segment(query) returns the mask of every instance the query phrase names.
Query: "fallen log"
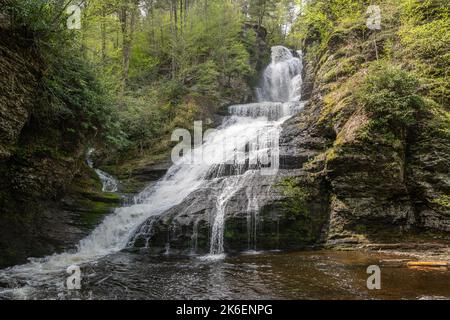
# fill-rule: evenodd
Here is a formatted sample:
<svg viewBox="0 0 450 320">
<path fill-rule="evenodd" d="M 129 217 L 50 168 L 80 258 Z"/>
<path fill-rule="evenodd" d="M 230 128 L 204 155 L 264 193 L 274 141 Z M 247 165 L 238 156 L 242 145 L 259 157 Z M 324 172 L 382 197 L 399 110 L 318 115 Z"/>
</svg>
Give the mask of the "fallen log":
<svg viewBox="0 0 450 320">
<path fill-rule="evenodd" d="M 444 261 L 410 261 L 412 262 L 408 262 L 407 265 L 409 267 L 448 267 L 449 263 Z"/>
</svg>

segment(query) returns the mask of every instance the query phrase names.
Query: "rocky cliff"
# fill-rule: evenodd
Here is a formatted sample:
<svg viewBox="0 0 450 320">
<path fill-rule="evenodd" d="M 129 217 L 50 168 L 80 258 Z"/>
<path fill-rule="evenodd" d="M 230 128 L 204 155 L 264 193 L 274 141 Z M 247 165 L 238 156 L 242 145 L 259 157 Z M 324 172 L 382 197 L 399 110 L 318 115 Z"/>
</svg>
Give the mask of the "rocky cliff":
<svg viewBox="0 0 450 320">
<path fill-rule="evenodd" d="M 399 242 L 402 238 L 414 241 L 420 238 L 441 238 L 448 241 L 450 228 L 450 208 L 448 200 L 450 192 L 449 157 L 450 152 L 448 110 L 445 100 L 434 98 L 429 79 L 421 79 L 410 93 L 406 93 L 406 82 L 414 83 L 421 73 L 420 66 L 431 56 L 421 55 L 420 50 L 416 51 L 416 65 L 412 66 L 403 32 L 409 32 L 412 27 L 405 31 L 399 23 L 399 11 L 383 7 L 384 12 L 392 14 L 384 16 L 385 26 L 383 32 L 371 31 L 358 21 L 350 25 L 337 25 L 325 41 L 312 32 L 303 40 L 306 56 L 304 96 L 310 99 L 303 112 L 288 124 L 285 141 L 295 141 L 291 152 L 303 159 L 301 166 L 315 179 L 326 185 L 329 204 L 328 223 L 324 231 L 324 240 L 329 244 L 383 241 Z M 370 99 L 360 98 L 370 86 Z M 399 108 L 398 101 L 405 101 Z M 392 50 L 398 55 L 392 58 Z M 436 65 L 436 74 L 440 68 Z"/>
</svg>

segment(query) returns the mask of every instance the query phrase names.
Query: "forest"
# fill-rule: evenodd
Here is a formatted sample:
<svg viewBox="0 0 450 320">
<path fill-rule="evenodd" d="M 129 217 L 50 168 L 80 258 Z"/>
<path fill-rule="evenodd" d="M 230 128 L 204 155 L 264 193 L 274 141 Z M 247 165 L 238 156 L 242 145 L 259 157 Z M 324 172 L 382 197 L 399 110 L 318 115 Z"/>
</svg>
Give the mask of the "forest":
<svg viewBox="0 0 450 320">
<path fill-rule="evenodd" d="M 309 50 L 311 56 L 317 53 L 337 28 L 344 28 L 364 19 L 361 9 L 367 6 L 365 1 L 333 1 L 327 3 L 319 1 L 310 7 L 305 19 L 297 19 L 300 5 L 293 1 L 256 0 L 252 1 L 182 1 L 137 1 L 6 1 L 4 20 L 15 32 L 14 36 L 33 43 L 36 53 L 46 66 L 42 81 L 44 95 L 32 115 L 38 121 L 68 121 L 63 130 L 82 135 L 91 144 L 99 143 L 109 150 L 116 150 L 113 157 L 122 159 L 167 151 L 166 137 L 174 128 L 191 126 L 194 119 L 206 119 L 222 105 L 250 100 L 252 92 L 239 92 L 242 87 L 256 85 L 259 74 L 270 58 L 266 49 L 274 45 L 284 45 L 297 50 L 303 46 L 303 40 L 315 32 L 321 43 Z M 416 6 L 413 1 L 404 1 L 403 23 L 400 33 L 403 46 L 402 51 L 382 52 L 382 60 L 397 63 L 406 63 L 424 78 L 434 76 L 426 91 L 441 107 L 448 102 L 446 59 L 447 55 L 447 7 L 443 4 L 441 9 L 430 0 Z M 396 23 L 397 6 L 386 4 L 384 23 Z M 385 29 L 376 41 L 383 41 L 390 36 Z M 80 10 L 68 10 L 74 3 Z M 395 39 L 386 39 L 392 47 Z M 432 22 L 420 24 L 428 19 Z"/>
<path fill-rule="evenodd" d="M 450 256 L 450 21 L 448 0 L 0 0 L 0 269 L 0 298 L 17 298 L 17 289 L 26 282 L 23 271 L 32 268 L 31 299 L 74 298 L 58 291 L 56 283 L 62 283 L 61 274 L 52 276 L 45 288 L 41 288 L 48 276 L 75 264 L 93 276 L 81 283 L 101 299 L 163 299 L 167 297 L 226 299 L 231 298 L 394 299 L 442 296 L 450 300 L 450 290 L 437 284 L 450 280 L 448 272 L 434 273 L 426 286 L 407 264 L 430 262 L 448 271 Z M 176 263 L 160 270 L 168 257 L 200 256 L 209 261 L 230 261 L 237 269 L 224 264 L 219 268 L 225 274 L 236 272 L 237 279 L 221 279 L 218 287 L 235 289 L 216 291 L 214 284 L 195 292 L 182 289 L 175 278 Z M 389 294 L 382 290 L 374 293 L 365 288 L 354 296 L 326 271 L 335 270 L 331 260 L 343 262 L 342 273 L 361 283 L 361 274 L 352 274 L 350 264 L 375 260 L 400 263 L 402 267 L 390 273 Z M 210 138 L 203 138 L 203 152 L 218 160 L 214 165 L 175 163 L 170 158 L 179 140 L 173 139 L 177 129 L 184 129 L 195 135 L 194 125 L 201 122 L 203 130 L 216 129 Z M 162 289 L 165 276 L 174 281 L 175 292 L 151 291 L 138 286 L 124 295 L 113 279 L 102 282 L 107 270 L 122 270 L 118 258 L 131 259 L 125 273 L 130 278 L 162 272 L 153 284 Z M 281 281 L 276 289 L 244 276 L 246 263 L 268 264 L 275 270 L 268 281 Z M 203 270 L 196 275 L 182 274 L 203 283 L 216 271 L 204 271 L 203 260 L 179 260 L 186 268 Z M 320 294 L 313 290 L 304 297 L 287 285 L 292 276 L 299 286 L 332 286 Z M 274 175 L 266 176 L 259 157 L 266 152 Z M 396 284 L 407 275 L 418 279 L 413 290 Z M 318 279 L 312 276 L 316 257 L 327 266 Z M 240 277 L 265 294 L 252 294 L 238 281 Z M 289 261 L 305 267 L 303 276 L 286 267 Z M 50 257 L 38 267 L 27 264 L 30 258 Z M 147 264 L 125 255 L 157 257 Z M 318 250 L 318 257 L 301 255 L 311 250 Z M 86 299 L 87 291 L 80 290 L 76 298 Z M 218 149 L 232 153 L 221 158 Z M 256 147 L 256 161 L 248 152 Z M 232 163 L 242 155 L 244 163 Z"/>
<path fill-rule="evenodd" d="M 243 3 L 239 1 L 90 1 L 74 2 L 80 9 L 80 18 L 75 18 L 76 11 L 67 10 L 73 2 L 57 1 L 8 1 L 5 10 L 16 32 L 25 31 L 24 37 L 32 37 L 42 58 L 48 64 L 43 84 L 47 94 L 44 110 L 35 110 L 35 117 L 59 119 L 70 122 L 69 118 L 77 118 L 76 124 L 64 126 L 76 134 L 83 132 L 86 139 L 117 151 L 114 157 L 128 157 L 164 151 L 166 136 L 177 126 L 187 127 L 196 118 L 205 118 L 216 110 L 220 104 L 242 98 L 236 89 L 256 81 L 262 64 L 268 59 L 267 52 L 259 52 L 257 33 L 269 34 L 268 43 L 280 43 L 285 36 L 279 27 L 283 22 L 281 18 L 289 12 L 289 3 L 264 1 L 257 5 L 248 5 L 252 12 L 243 12 Z M 80 23 L 80 29 L 70 29 L 71 24 Z M 250 14 L 255 17 L 246 21 L 245 14 Z M 84 79 L 77 83 L 69 83 L 74 79 Z M 67 90 L 67 85 L 74 88 Z M 271 29 L 276 31 L 267 33 Z"/>
</svg>

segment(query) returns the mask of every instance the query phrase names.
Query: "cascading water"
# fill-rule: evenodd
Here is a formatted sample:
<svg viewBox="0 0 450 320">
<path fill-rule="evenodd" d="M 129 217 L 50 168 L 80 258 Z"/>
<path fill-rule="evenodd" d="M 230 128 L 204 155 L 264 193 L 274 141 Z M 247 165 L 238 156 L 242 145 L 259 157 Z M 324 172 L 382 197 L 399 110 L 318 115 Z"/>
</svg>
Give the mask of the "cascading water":
<svg viewBox="0 0 450 320">
<path fill-rule="evenodd" d="M 273 101 L 282 102 L 295 101 L 299 101 L 301 97 L 302 75 L 301 77 L 302 67 L 302 63 L 301 59 L 294 57 L 290 50 L 281 46 L 272 47 L 272 62 L 266 69 L 263 75 L 261 88 L 257 89 L 258 102 Z M 302 55 L 301 50 L 297 54 L 301 57 Z"/>
<path fill-rule="evenodd" d="M 113 193 L 118 191 L 118 184 L 116 179 L 107 173 L 99 169 L 95 169 L 95 171 L 102 182 L 102 191 L 105 192 L 109 192 Z"/>
<path fill-rule="evenodd" d="M 276 156 L 271 164 L 273 169 L 278 170 L 279 166 L 279 136 L 281 132 L 281 125 L 290 117 L 299 111 L 302 105 L 300 104 L 302 80 L 301 76 L 302 68 L 302 62 L 300 58 L 296 58 L 289 49 L 281 46 L 272 47 L 272 62 L 264 71 L 261 88 L 257 88 L 258 103 L 232 106 L 228 109 L 233 116 L 239 118 L 250 118 L 255 120 L 262 118 L 266 121 L 263 131 L 258 132 L 256 139 L 265 142 L 271 142 L 258 145 L 258 149 L 269 156 L 275 154 Z M 217 201 L 217 211 L 213 225 L 210 249 L 210 255 L 220 255 L 224 253 L 223 238 L 226 210 L 227 203 L 239 189 L 245 187 L 250 175 L 254 175 L 256 172 L 248 171 L 243 176 L 227 178 Z M 252 237 L 256 250 L 257 218 L 259 209 L 258 200 L 247 188 L 248 210 L 247 222 L 249 245 Z"/>
<path fill-rule="evenodd" d="M 190 153 L 190 157 L 184 157 L 182 161 L 171 167 L 164 178 L 148 188 L 136 197 L 133 205 L 116 209 L 114 213 L 106 217 L 102 223 L 86 238 L 79 243 L 75 251 L 57 254 L 41 259 L 33 259 L 27 264 L 0 271 L 0 282 L 9 283 L 21 283 L 25 286 L 0 292 L 0 297 L 5 294 L 11 294 L 17 297 L 28 297 L 33 288 L 51 284 L 63 289 L 63 282 L 55 275 L 61 275 L 69 265 L 92 262 L 106 255 L 115 253 L 132 244 L 137 233 L 151 232 L 152 223 L 146 222 L 149 218 L 162 214 L 171 208 L 179 204 L 194 191 L 205 186 L 213 179 L 219 180 L 220 189 L 217 196 L 216 208 L 211 218 L 211 233 L 210 254 L 219 255 L 224 253 L 223 237 L 228 204 L 237 190 L 248 187 L 249 183 L 256 175 L 267 174 L 275 174 L 279 165 L 278 151 L 279 147 L 279 137 L 283 123 L 301 109 L 300 97 L 301 77 L 301 60 L 293 55 L 289 49 L 280 46 L 272 48 L 272 61 L 264 73 L 261 87 L 258 91 L 259 103 L 234 106 L 230 107 L 231 116 L 214 132 L 205 137 L 203 145 Z M 249 211 L 258 211 L 258 197 L 249 191 Z M 227 176 L 223 173 L 226 166 L 233 168 Z"/>
<path fill-rule="evenodd" d="M 94 165 L 93 161 L 91 157 L 93 152 L 95 151 L 94 149 L 90 149 L 87 154 L 87 158 L 86 161 L 90 168 L 92 168 L 100 179 L 102 183 L 102 191 L 105 192 L 109 192 L 113 193 L 118 191 L 118 182 L 114 177 L 107 173 L 101 170 L 94 167 Z"/>
<path fill-rule="evenodd" d="M 226 206 L 228 202 L 234 194 L 238 189 L 238 185 L 240 181 L 239 177 L 232 177 L 230 178 L 224 179 L 223 184 L 222 191 L 217 200 L 217 210 L 212 228 L 212 232 L 210 248 L 210 254 L 215 255 L 220 255 L 224 253 L 223 239 L 224 227 L 226 211 Z"/>
</svg>

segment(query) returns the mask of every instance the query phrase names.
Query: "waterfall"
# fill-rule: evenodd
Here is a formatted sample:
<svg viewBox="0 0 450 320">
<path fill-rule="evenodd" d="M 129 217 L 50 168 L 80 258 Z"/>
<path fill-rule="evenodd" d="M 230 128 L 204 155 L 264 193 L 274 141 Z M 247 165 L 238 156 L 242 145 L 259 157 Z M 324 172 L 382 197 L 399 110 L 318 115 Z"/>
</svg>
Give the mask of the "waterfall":
<svg viewBox="0 0 450 320">
<path fill-rule="evenodd" d="M 228 205 L 237 191 L 248 186 L 252 178 L 261 174 L 276 174 L 279 166 L 279 136 L 284 122 L 300 110 L 301 64 L 301 59 L 296 57 L 286 47 L 272 47 L 272 61 L 263 74 L 261 88 L 257 90 L 259 102 L 251 104 L 230 106 L 230 115 L 216 131 L 206 136 L 202 146 L 191 151 L 190 156 L 172 166 L 161 180 L 150 186 L 137 196 L 132 205 L 116 209 L 114 213 L 106 217 L 102 223 L 87 237 L 79 243 L 75 252 L 67 252 L 40 259 L 33 259 L 27 264 L 0 271 L 0 280 L 16 279 L 20 283 L 26 283 L 32 287 L 38 287 L 42 283 L 55 281 L 54 275 L 65 271 L 68 266 L 93 261 L 99 258 L 122 250 L 132 243 L 138 233 L 151 232 L 152 222 L 144 223 L 152 217 L 160 215 L 179 204 L 193 192 L 204 186 L 212 179 L 221 181 L 214 212 L 211 217 L 211 233 L 210 254 L 219 255 L 224 253 L 224 231 Z M 248 210 L 256 211 L 259 206 L 257 197 L 250 192 L 251 198 Z M 252 231 L 256 234 L 256 217 Z M 111 183 L 104 187 L 113 190 Z M 105 184 L 108 178 L 105 174 Z M 62 285 L 57 281 L 55 285 Z"/>
<path fill-rule="evenodd" d="M 226 206 L 231 197 L 233 196 L 237 189 L 238 179 L 234 178 L 224 180 L 224 185 L 222 191 L 217 200 L 217 211 L 212 228 L 212 232 L 210 248 L 210 253 L 214 255 L 217 254 L 221 254 L 224 252 L 223 247 L 223 238 Z"/>
<path fill-rule="evenodd" d="M 95 171 L 100 179 L 102 183 L 102 191 L 105 192 L 109 192 L 113 193 L 118 191 L 118 183 L 116 179 L 107 173 L 99 169 L 95 169 Z"/>
<path fill-rule="evenodd" d="M 280 46 L 272 47 L 272 62 L 266 69 L 263 75 L 261 88 L 257 88 L 258 98 L 258 102 L 273 101 L 280 102 L 299 101 L 300 99 L 302 80 L 301 82 L 302 63 L 300 59 L 293 56 L 292 52 L 287 48 Z M 301 56 L 301 52 L 297 53 Z"/>
<path fill-rule="evenodd" d="M 253 188 L 247 187 L 246 191 L 247 201 L 248 201 L 247 206 L 247 243 L 248 241 L 247 248 L 249 250 L 256 250 L 257 234 L 258 223 L 259 209 L 258 195 L 253 192 Z"/>
<path fill-rule="evenodd" d="M 191 246 L 191 250 L 192 254 L 195 254 L 197 252 L 198 244 L 198 229 L 200 220 L 198 219 L 194 221 L 193 228 L 193 233 L 191 237 L 191 242 L 192 242 Z"/>
<path fill-rule="evenodd" d="M 95 171 L 100 180 L 102 184 L 102 191 L 105 192 L 109 192 L 113 193 L 118 191 L 118 182 L 114 177 L 107 173 L 101 170 L 94 167 L 94 164 L 92 159 L 92 155 L 95 150 L 90 148 L 87 154 L 86 161 L 89 167 Z"/>
<path fill-rule="evenodd" d="M 264 71 L 261 87 L 257 89 L 259 103 L 230 106 L 229 111 L 234 117 L 241 119 L 251 118 L 248 128 L 262 119 L 264 123 L 263 130 L 258 131 L 255 137 L 248 140 L 242 140 L 245 144 L 255 140 L 265 142 L 261 144 L 257 143 L 256 150 L 264 152 L 268 155 L 279 154 L 279 136 L 281 132 L 281 124 L 301 109 L 300 99 L 301 95 L 301 79 L 302 63 L 300 59 L 295 57 L 289 49 L 281 46 L 272 47 L 272 62 Z M 217 208 L 212 229 L 210 255 L 220 255 L 224 253 L 224 242 L 223 244 L 226 210 L 227 204 L 236 192 L 245 187 L 249 175 L 255 175 L 253 171 L 247 171 L 242 176 L 226 178 L 221 193 L 217 200 Z M 251 232 L 256 250 L 258 201 L 247 189 L 248 201 L 248 237 L 250 245 Z M 279 157 L 277 156 L 271 164 L 276 171 L 279 167 Z M 253 228 L 250 214 L 254 214 Z M 252 156 L 258 157 L 258 153 Z M 250 167 L 246 169 L 256 169 Z"/>
</svg>

